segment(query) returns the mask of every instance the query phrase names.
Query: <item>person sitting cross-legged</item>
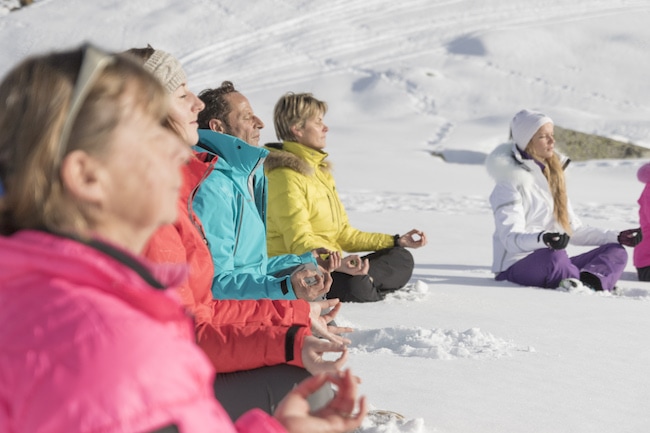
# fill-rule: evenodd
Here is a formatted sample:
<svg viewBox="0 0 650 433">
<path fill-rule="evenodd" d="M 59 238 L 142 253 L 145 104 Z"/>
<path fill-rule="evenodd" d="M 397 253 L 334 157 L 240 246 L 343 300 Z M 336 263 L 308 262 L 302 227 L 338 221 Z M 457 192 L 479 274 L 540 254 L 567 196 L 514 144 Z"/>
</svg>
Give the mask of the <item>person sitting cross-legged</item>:
<svg viewBox="0 0 650 433">
<path fill-rule="evenodd" d="M 537 287 L 570 289 L 585 286 L 595 290 L 613 290 L 627 263 L 628 255 L 623 245 L 633 247 L 642 239 L 641 228 L 620 231 L 604 229 L 583 224 L 574 211 L 567 196 L 564 172 L 570 161 L 555 150 L 554 128 L 552 119 L 540 112 L 523 109 L 512 118 L 510 128 L 511 141 L 498 146 L 487 158 L 486 164 L 489 174 L 496 180 L 490 199 L 496 227 L 493 236 L 493 262 L 492 267 L 496 280 Z M 576 256 L 569 257 L 565 248 L 569 245 L 593 245 L 597 248 Z"/>
<path fill-rule="evenodd" d="M 326 273 L 341 265 L 338 252 L 317 247 L 299 254 L 284 254 L 268 259 L 266 244 L 267 182 L 262 166 L 269 150 L 257 147 L 259 131 L 264 125 L 254 113 L 247 98 L 237 91 L 231 82 L 225 80 L 219 88 L 203 90 L 198 96 L 206 106 L 198 115 L 199 128 L 199 139 L 195 149 L 215 155 L 214 169 L 195 192 L 192 206 L 202 224 L 215 268 L 212 290 L 215 299 L 303 299 L 310 301 L 322 298 L 327 293 L 323 284 L 306 284 L 301 274 L 295 273 L 306 266 Z"/>
<path fill-rule="evenodd" d="M 267 241 L 269 256 L 273 257 L 282 254 L 302 254 L 319 246 L 341 253 L 372 252 L 362 257 L 357 254 L 351 254 L 341 259 L 341 264 L 332 272 L 333 284 L 326 297 L 352 302 L 369 302 L 381 300 L 388 293 L 404 286 L 410 280 L 414 266 L 414 259 L 408 248 L 418 248 L 427 244 L 424 232 L 414 229 L 402 235 L 364 232 L 352 226 L 338 194 L 325 149 L 328 129 L 323 119 L 327 111 L 327 104 L 308 93 L 287 93 L 280 98 L 274 108 L 274 120 L 276 135 L 282 142 L 265 145 L 270 152 L 265 162 L 265 168 L 269 184 L 269 199 Z"/>
</svg>

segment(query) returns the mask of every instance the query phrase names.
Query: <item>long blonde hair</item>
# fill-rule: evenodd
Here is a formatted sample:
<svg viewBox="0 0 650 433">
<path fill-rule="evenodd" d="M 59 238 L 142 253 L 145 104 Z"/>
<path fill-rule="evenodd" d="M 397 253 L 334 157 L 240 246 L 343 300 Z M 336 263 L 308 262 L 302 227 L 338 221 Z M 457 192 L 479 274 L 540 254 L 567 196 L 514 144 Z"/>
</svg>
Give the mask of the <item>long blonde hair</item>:
<svg viewBox="0 0 650 433">
<path fill-rule="evenodd" d="M 124 57 L 116 56 L 113 62 L 104 68 L 92 85 L 72 125 L 71 133 L 62 155 L 60 140 L 85 51 L 80 48 L 72 51 L 59 52 L 28 58 L 12 69 L 0 84 L 0 180 L 4 188 L 4 196 L 0 197 L 0 234 L 10 234 L 21 229 L 42 229 L 80 232 L 89 226 L 91 215 L 87 205 L 69 195 L 60 175 L 60 160 L 73 150 L 82 150 L 93 155 L 102 155 L 113 131 L 125 114 L 122 105 L 124 95 L 133 93 L 135 104 L 162 120 L 167 112 L 167 97 L 159 82 L 134 62 Z"/>
<path fill-rule="evenodd" d="M 556 220 L 564 229 L 568 235 L 572 233 L 568 211 L 567 196 L 566 186 L 563 165 L 558 155 L 554 153 L 551 158 L 543 159 L 536 155 L 530 141 L 525 150 L 529 154 L 537 161 L 544 164 L 543 173 L 548 182 L 554 203 L 553 213 Z"/>
</svg>

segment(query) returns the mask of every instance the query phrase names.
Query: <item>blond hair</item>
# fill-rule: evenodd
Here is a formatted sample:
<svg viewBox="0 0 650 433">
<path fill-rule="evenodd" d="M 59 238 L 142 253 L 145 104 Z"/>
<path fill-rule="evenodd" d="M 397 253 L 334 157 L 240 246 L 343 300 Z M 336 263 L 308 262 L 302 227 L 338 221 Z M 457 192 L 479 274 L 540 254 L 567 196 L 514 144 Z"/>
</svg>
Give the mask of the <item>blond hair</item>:
<svg viewBox="0 0 650 433">
<path fill-rule="evenodd" d="M 78 232 L 89 226 L 91 215 L 86 204 L 69 195 L 60 175 L 60 163 L 70 151 L 78 150 L 100 156 L 107 151 L 107 144 L 115 128 L 125 115 L 123 102 L 127 93 L 133 97 L 133 103 L 162 121 L 167 112 L 167 97 L 160 83 L 138 65 L 125 57 L 116 55 L 111 63 L 103 69 L 92 84 L 72 125 L 71 132 L 66 142 L 60 143 L 63 126 L 68 116 L 74 89 L 84 56 L 84 50 L 80 48 L 75 50 L 31 57 L 23 61 L 9 72 L 0 85 L 0 179 L 5 191 L 0 200 L 0 234 L 10 234 L 21 229 L 41 229 Z"/>
<path fill-rule="evenodd" d="M 278 139 L 284 141 L 298 141 L 291 129 L 294 125 L 300 128 L 304 127 L 306 121 L 313 116 L 326 114 L 328 108 L 326 102 L 318 100 L 310 93 L 298 93 L 288 92 L 281 97 L 277 102 L 274 108 L 274 125 Z"/>
<path fill-rule="evenodd" d="M 544 165 L 543 173 L 548 182 L 553 199 L 554 204 L 553 213 L 556 220 L 564 229 L 566 233 L 571 234 L 571 229 L 568 211 L 567 196 L 566 186 L 563 165 L 558 155 L 554 153 L 549 159 L 543 159 L 536 155 L 530 141 L 525 150 L 529 154 L 536 160 Z"/>
</svg>

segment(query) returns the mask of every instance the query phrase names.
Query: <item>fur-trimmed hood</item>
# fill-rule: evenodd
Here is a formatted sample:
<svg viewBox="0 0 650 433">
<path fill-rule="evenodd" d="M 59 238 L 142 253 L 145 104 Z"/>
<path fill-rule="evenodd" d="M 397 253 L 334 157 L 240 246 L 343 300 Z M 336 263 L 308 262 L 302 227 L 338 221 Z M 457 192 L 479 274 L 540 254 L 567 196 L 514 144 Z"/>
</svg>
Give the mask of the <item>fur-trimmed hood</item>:
<svg viewBox="0 0 650 433">
<path fill-rule="evenodd" d="M 269 152 L 264 163 L 266 173 L 278 168 L 289 168 L 305 176 L 310 176 L 314 174 L 316 167 L 318 167 L 322 170 L 327 171 L 331 171 L 331 166 L 330 162 L 325 160 L 328 155 L 327 153 L 311 149 L 297 143 L 291 142 L 286 142 L 280 143 L 277 142 L 273 143 L 268 143 L 264 146 Z"/>
<path fill-rule="evenodd" d="M 497 182 L 501 182 L 506 181 L 518 184 L 527 184 L 534 181 L 531 175 L 532 167 L 526 163 L 516 145 L 511 142 L 498 145 L 488 156 L 485 163 L 488 174 Z M 533 160 L 529 163 L 535 164 Z"/>
<path fill-rule="evenodd" d="M 538 168 L 537 163 L 531 159 L 525 159 L 516 144 L 512 142 L 507 142 L 496 147 L 488 156 L 485 163 L 488 174 L 497 182 L 501 182 L 505 181 L 520 184 L 526 184 L 533 181 L 532 171 Z M 564 170 L 569 165 L 570 159 L 556 151 L 556 153 L 562 162 Z"/>
</svg>

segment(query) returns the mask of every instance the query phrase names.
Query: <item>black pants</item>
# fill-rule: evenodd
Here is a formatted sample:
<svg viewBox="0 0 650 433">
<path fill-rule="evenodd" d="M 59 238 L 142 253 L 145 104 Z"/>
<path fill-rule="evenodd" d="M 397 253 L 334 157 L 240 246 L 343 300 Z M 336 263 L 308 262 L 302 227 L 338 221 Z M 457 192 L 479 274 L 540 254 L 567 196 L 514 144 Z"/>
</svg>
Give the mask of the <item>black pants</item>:
<svg viewBox="0 0 650 433">
<path fill-rule="evenodd" d="M 646 267 L 640 268 L 637 268 L 638 277 L 639 281 L 650 281 L 650 266 Z"/>
<path fill-rule="evenodd" d="M 284 396 L 303 380 L 312 376 L 306 369 L 284 364 L 272 366 L 264 367 L 251 370 L 217 374 L 214 384 L 214 392 L 217 399 L 233 421 L 249 410 L 257 407 L 271 415 Z M 326 405 L 334 395 L 334 391 L 328 383 L 308 398 L 311 411 L 316 410 Z"/>
<path fill-rule="evenodd" d="M 370 264 L 369 275 L 355 276 L 340 272 L 332 272 L 333 283 L 327 295 L 328 299 L 338 298 L 343 302 L 375 302 L 383 299 L 386 294 L 402 287 L 408 282 L 412 275 L 414 264 L 413 255 L 403 247 L 394 247 L 373 252 L 363 257 L 369 259 Z"/>
</svg>

